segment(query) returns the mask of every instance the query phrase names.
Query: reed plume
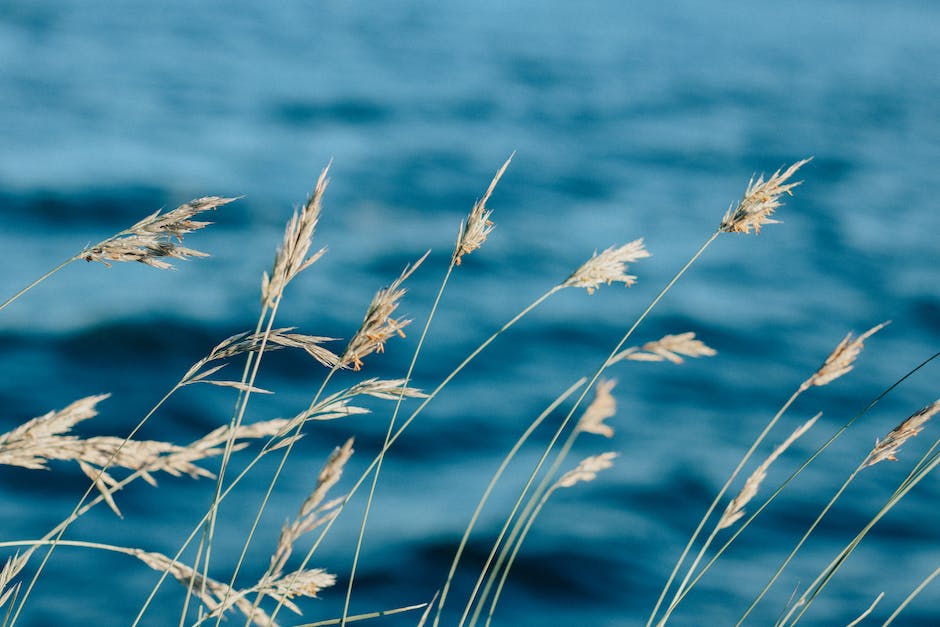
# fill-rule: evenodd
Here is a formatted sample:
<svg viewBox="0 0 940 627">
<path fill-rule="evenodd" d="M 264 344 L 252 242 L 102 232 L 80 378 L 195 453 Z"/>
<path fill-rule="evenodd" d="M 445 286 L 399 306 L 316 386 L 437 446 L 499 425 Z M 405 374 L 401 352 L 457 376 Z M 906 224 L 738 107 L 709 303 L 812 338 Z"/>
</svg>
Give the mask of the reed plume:
<svg viewBox="0 0 940 627">
<path fill-rule="evenodd" d="M 483 196 L 473 206 L 466 221 L 461 223 L 459 230 L 457 242 L 453 254 L 453 264 L 461 265 L 462 257 L 480 248 L 493 228 L 493 223 L 490 219 L 492 211 L 487 209 L 486 204 L 511 161 L 513 156 L 511 155 L 498 170 Z"/>
<path fill-rule="evenodd" d="M 180 246 L 184 235 L 208 226 L 211 222 L 197 221 L 190 219 L 198 214 L 209 210 L 213 210 L 237 199 L 212 196 L 195 199 L 165 214 L 158 211 L 140 221 L 128 229 L 81 252 L 79 257 L 90 262 L 95 261 L 110 266 L 110 262 L 121 262 L 136 261 L 160 269 L 172 269 L 172 264 L 165 260 L 169 258 L 184 259 L 191 257 L 206 257 L 206 253 Z"/>
<path fill-rule="evenodd" d="M 931 404 L 919 410 L 901 423 L 881 440 L 877 441 L 875 446 L 864 461 L 861 467 L 868 467 L 884 461 L 896 461 L 895 455 L 903 444 L 920 433 L 924 426 L 940 409 L 940 398 Z"/>
<path fill-rule="evenodd" d="M 694 332 L 687 332 L 681 334 L 667 335 L 658 340 L 645 343 L 640 347 L 630 347 L 614 355 L 608 362 L 608 366 L 623 360 L 655 362 L 667 361 L 677 364 L 683 363 L 682 356 L 695 358 L 705 356 L 715 356 L 717 352 L 696 338 Z"/>
<path fill-rule="evenodd" d="M 739 494 L 730 501 L 715 528 L 721 529 L 731 526 L 745 515 L 744 508 L 756 495 L 761 484 L 766 477 L 767 472 L 772 463 L 784 453 L 791 445 L 814 425 L 821 414 L 818 414 L 793 431 L 787 439 L 778 446 L 774 450 L 752 473 L 747 479 Z"/>
<path fill-rule="evenodd" d="M 640 259 L 649 257 L 650 253 L 644 248 L 643 239 L 641 238 L 619 247 L 610 247 L 599 254 L 595 252 L 591 258 L 571 274 L 560 286 L 565 287 L 576 287 L 585 288 L 591 295 L 602 284 L 610 285 L 614 282 L 620 282 L 628 287 L 634 284 L 637 277 L 626 273 L 628 263 L 632 263 Z"/>
<path fill-rule="evenodd" d="M 611 451 L 597 455 L 586 458 L 579 463 L 577 467 L 567 472 L 558 479 L 555 484 L 556 488 L 572 487 L 578 483 L 592 481 L 597 477 L 597 473 L 605 469 L 612 467 L 613 461 L 619 454 Z"/>
<path fill-rule="evenodd" d="M 363 364 L 362 359 L 374 352 L 383 353 L 385 342 L 396 334 L 404 337 L 403 330 L 412 320 L 392 317 L 406 291 L 401 285 L 424 261 L 430 253 L 429 251 L 411 265 L 407 265 L 398 278 L 386 287 L 379 290 L 373 298 L 368 308 L 362 324 L 350 341 L 340 360 L 341 365 L 359 371 Z"/>
<path fill-rule="evenodd" d="M 275 301 L 283 293 L 286 286 L 294 277 L 320 259 L 326 251 L 325 247 L 308 256 L 312 243 L 312 239 L 320 217 L 322 198 L 329 181 L 327 177 L 329 165 L 321 173 L 314 190 L 299 213 L 295 212 L 286 227 L 282 244 L 277 251 L 271 275 L 264 273 L 262 279 L 262 303 L 268 307 L 273 306 Z"/>
<path fill-rule="evenodd" d="M 853 369 L 853 365 L 864 345 L 864 340 L 885 327 L 891 322 L 887 321 L 873 327 L 858 337 L 853 339 L 850 331 L 827 358 L 823 364 L 804 385 L 811 386 L 823 386 L 846 374 Z"/>
<path fill-rule="evenodd" d="M 810 161 L 811 158 L 796 162 L 784 171 L 777 170 L 766 182 L 761 174 L 757 179 L 751 179 L 741 201 L 727 210 L 718 229 L 723 232 L 739 232 L 747 234 L 753 229 L 755 233 L 759 233 L 763 225 L 779 222 L 769 217 L 783 204 L 779 199 L 782 194 L 792 195 L 792 189 L 803 181 L 787 182 L 797 170 Z"/>
<path fill-rule="evenodd" d="M 616 380 L 610 380 L 600 379 L 595 387 L 595 397 L 586 409 L 576 426 L 576 431 L 595 434 L 610 438 L 614 435 L 613 428 L 603 422 L 616 414 L 616 402 L 610 392 L 616 386 Z"/>
</svg>

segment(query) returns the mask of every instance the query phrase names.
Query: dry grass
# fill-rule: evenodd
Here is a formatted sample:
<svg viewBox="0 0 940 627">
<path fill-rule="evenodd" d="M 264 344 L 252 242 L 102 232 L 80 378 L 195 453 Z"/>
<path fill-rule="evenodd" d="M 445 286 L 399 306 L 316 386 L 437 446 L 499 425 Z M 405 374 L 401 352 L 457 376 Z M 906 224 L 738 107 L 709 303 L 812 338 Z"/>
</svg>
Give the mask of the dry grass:
<svg viewBox="0 0 940 627">
<path fill-rule="evenodd" d="M 30 593 L 57 545 L 126 554 L 162 574 L 149 599 L 167 576 L 176 579 L 189 591 L 180 611 L 180 624 L 216 623 L 236 611 L 252 624 L 273 626 L 282 607 L 300 614 L 302 597 L 314 597 L 335 584 L 338 577 L 313 564 L 318 546 L 363 484 L 372 477 L 366 512 L 376 489 L 382 460 L 408 426 L 457 374 L 493 341 L 558 291 L 572 286 L 591 293 L 615 282 L 630 287 L 637 279 L 628 266 L 650 256 L 641 237 L 595 254 L 483 341 L 429 393 L 411 386 L 411 374 L 451 273 L 466 256 L 480 250 L 494 226 L 489 204 L 513 157 L 508 158 L 459 227 L 456 245 L 407 373 L 399 379 L 362 378 L 337 390 L 331 379 L 339 369 L 358 371 L 412 322 L 397 312 L 406 293 L 405 283 L 428 258 L 427 252 L 376 293 L 357 329 L 341 352 L 326 347 L 336 340 L 275 325 L 277 311 L 292 280 L 327 253 L 312 243 L 322 211 L 328 172 L 325 168 L 305 204 L 289 219 L 271 269 L 262 275 L 257 327 L 222 340 L 194 365 L 127 436 L 82 437 L 80 424 L 94 418 L 107 394 L 89 396 L 20 424 L 0 436 L 0 464 L 68 473 L 60 462 L 72 462 L 89 478 L 89 489 L 68 518 L 36 540 L 0 538 L 0 547 L 17 548 L 0 569 L 0 606 L 10 609 L 3 625 L 14 625 L 30 607 Z M 612 467 L 617 452 L 592 454 L 566 472 L 561 472 L 581 435 L 613 438 L 616 403 L 608 370 L 646 363 L 684 364 L 685 360 L 716 356 L 716 351 L 691 332 L 674 333 L 627 348 L 627 342 L 665 294 L 722 233 L 758 234 L 800 182 L 791 180 L 809 159 L 750 180 L 741 200 L 728 209 L 715 232 L 663 288 L 593 371 L 578 379 L 529 424 L 495 472 L 466 529 L 439 596 L 420 590 L 432 602 L 389 610 L 393 612 L 425 610 L 419 622 L 441 623 L 451 584 L 480 513 L 518 452 L 532 445 L 530 438 L 562 406 L 566 413 L 528 473 L 465 603 L 459 625 L 490 624 L 514 560 L 540 513 L 557 491 L 596 479 L 598 472 Z M 363 396 L 396 403 L 384 443 L 365 472 L 335 497 L 328 494 L 340 484 L 353 451 L 351 438 L 332 452 L 294 518 L 284 524 L 263 573 L 253 585 L 235 585 L 253 538 L 250 534 L 229 582 L 209 576 L 211 551 L 220 503 L 269 454 L 278 450 L 282 458 L 251 528 L 253 534 L 294 445 L 320 422 L 367 413 Z M 772 466 L 816 422 L 817 416 L 797 427 L 753 469 L 735 497 L 725 502 L 726 492 L 781 418 L 801 395 L 851 372 L 867 340 L 886 326 L 883 322 L 855 338 L 850 332 L 769 420 L 727 480 L 689 540 L 650 615 L 648 624 L 666 625 L 690 591 L 743 529 L 843 431 L 828 441 L 743 522 Z M 72 522 L 103 501 L 118 515 L 117 494 L 139 477 L 156 487 L 159 474 L 216 479 L 215 494 L 204 517 L 173 556 L 142 547 L 122 547 L 61 538 Z M 83 250 L 1 304 L 1 309 L 77 259 L 105 263 L 134 261 L 160 269 L 171 269 L 170 259 L 201 257 L 206 254 L 182 245 L 183 238 L 210 225 L 196 216 L 231 202 L 232 198 L 204 197 L 165 213 L 155 212 L 123 231 Z M 274 350 L 302 351 L 328 371 L 308 407 L 290 417 L 245 421 L 252 395 L 268 392 L 255 384 L 265 353 Z M 232 420 L 187 443 L 136 439 L 135 434 L 172 393 L 198 383 L 233 388 Z M 919 433 L 940 407 L 939 400 L 910 416 L 878 443 L 845 482 L 744 614 L 745 619 L 858 471 L 895 457 L 901 446 Z M 780 623 L 799 619 L 839 567 L 845 552 L 810 586 Z M 882 510 L 886 511 L 940 462 L 928 452 Z M 366 524 L 364 515 L 348 581 L 345 609 L 339 623 L 377 615 L 349 616 L 348 607 Z M 400 405 L 412 398 L 421 403 L 395 430 Z M 201 532 L 201 544 L 191 567 L 180 556 Z M 40 546 L 50 547 L 28 583 L 24 576 Z M 711 549 L 719 531 L 735 526 L 735 534 L 717 551 Z M 241 472 L 232 478 L 226 470 L 235 454 L 247 456 Z M 220 379 L 224 367 L 242 362 L 242 373 Z M 577 420 L 573 419 L 592 390 L 595 395 Z M 311 546 L 301 558 L 300 544 L 316 534 Z M 137 617 L 141 620 L 151 602 L 148 598 Z M 207 462 L 221 457 L 218 470 Z"/>
</svg>

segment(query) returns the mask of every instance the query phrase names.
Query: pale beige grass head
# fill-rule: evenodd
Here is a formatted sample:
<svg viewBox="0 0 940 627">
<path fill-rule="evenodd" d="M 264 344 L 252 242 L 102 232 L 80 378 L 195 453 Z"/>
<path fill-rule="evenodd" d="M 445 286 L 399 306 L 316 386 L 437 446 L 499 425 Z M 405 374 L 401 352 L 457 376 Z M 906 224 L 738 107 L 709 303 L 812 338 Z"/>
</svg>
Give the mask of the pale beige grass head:
<svg viewBox="0 0 940 627">
<path fill-rule="evenodd" d="M 184 235 L 203 228 L 212 223 L 192 220 L 195 215 L 209 210 L 213 210 L 237 199 L 212 196 L 193 200 L 165 214 L 158 211 L 140 221 L 127 230 L 98 244 L 86 248 L 79 256 L 89 262 L 94 261 L 103 263 L 136 261 L 160 269 L 172 269 L 173 265 L 166 260 L 171 258 L 184 259 L 191 257 L 204 257 L 208 254 L 179 245 Z"/>
<path fill-rule="evenodd" d="M 641 238 L 619 247 L 611 247 L 600 253 L 595 252 L 592 257 L 571 274 L 560 286 L 565 287 L 577 287 L 586 289 L 590 295 L 600 286 L 604 284 L 610 285 L 614 282 L 619 282 L 628 287 L 634 284 L 637 278 L 633 275 L 627 274 L 627 264 L 651 256 L 644 246 L 643 239 Z"/>
<path fill-rule="evenodd" d="M 727 210 L 719 227 L 719 231 L 749 233 L 753 228 L 754 233 L 759 233 L 763 225 L 779 222 L 769 217 L 782 205 L 780 198 L 783 194 L 792 195 L 792 189 L 802 183 L 802 181 L 788 182 L 795 172 L 811 160 L 811 158 L 798 161 L 785 170 L 778 170 L 765 181 L 763 175 L 751 179 L 741 201 Z"/>
</svg>

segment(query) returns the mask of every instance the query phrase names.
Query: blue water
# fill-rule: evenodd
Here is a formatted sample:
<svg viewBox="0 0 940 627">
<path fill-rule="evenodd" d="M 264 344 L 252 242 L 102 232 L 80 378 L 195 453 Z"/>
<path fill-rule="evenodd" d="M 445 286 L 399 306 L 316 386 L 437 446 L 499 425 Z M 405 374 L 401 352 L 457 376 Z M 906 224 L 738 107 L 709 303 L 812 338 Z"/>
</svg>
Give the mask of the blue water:
<svg viewBox="0 0 940 627">
<path fill-rule="evenodd" d="M 80 433 L 122 435 L 220 338 L 255 327 L 261 273 L 269 268 L 285 222 L 332 159 L 331 180 L 316 241 L 330 252 L 290 287 L 278 321 L 312 334 L 349 338 L 374 291 L 430 247 L 433 255 L 413 279 L 401 311 L 417 321 L 408 336 L 367 360 L 363 376 L 402 376 L 449 258 L 459 222 L 510 152 L 515 158 L 491 201 L 496 228 L 484 248 L 465 259 L 445 294 L 415 375 L 415 384 L 429 389 L 494 329 L 600 249 L 644 236 L 653 256 L 632 266 L 638 285 L 558 294 L 480 356 L 413 425 L 385 463 L 350 606 L 355 614 L 427 601 L 442 584 L 458 539 L 489 477 L 524 427 L 577 376 L 590 374 L 662 286 L 708 236 L 751 177 L 811 155 L 803 184 L 759 237 L 722 235 L 637 331 L 636 343 L 691 330 L 720 354 L 682 364 L 619 365 L 614 439 L 580 439 L 570 462 L 609 449 L 622 455 L 595 483 L 557 492 L 540 515 L 514 568 L 495 618 L 502 625 L 642 625 L 699 516 L 766 421 L 844 336 L 889 319 L 893 324 L 871 339 L 852 373 L 802 397 L 760 451 L 763 456 L 803 419 L 823 410 L 821 422 L 772 468 L 766 486 L 776 485 L 835 430 L 940 345 L 937 166 L 940 161 L 940 8 L 927 2 L 665 3 L 306 3 L 94 3 L 7 1 L 0 4 L 0 297 L 6 297 L 82 247 L 125 228 L 150 212 L 203 195 L 245 196 L 212 216 L 216 224 L 186 242 L 213 255 L 164 273 L 145 267 L 74 264 L 0 314 L 0 431 L 95 392 L 114 394 Z M 938 395 L 936 364 L 908 379 L 835 443 L 744 535 L 678 608 L 675 625 L 732 625 L 822 506 L 879 437 Z M 927 480 L 876 527 L 806 616 L 805 624 L 846 625 L 882 591 L 886 596 L 865 624 L 879 624 L 940 561 L 936 482 Z M 125 556 L 63 547 L 55 552 L 18 625 L 129 625 L 157 575 Z M 118 497 L 123 521 L 101 507 L 73 526 L 67 537 L 174 553 L 211 498 L 212 482 L 160 477 L 159 488 L 136 484 Z M 771 625 L 794 589 L 806 584 L 871 517 L 937 434 L 935 425 L 903 449 L 898 464 L 880 464 L 859 477 L 755 613 L 749 624 Z M 312 426 L 287 467 L 244 570 L 244 582 L 262 573 L 282 522 L 295 514 L 329 449 L 354 434 L 357 451 L 343 486 L 359 474 L 382 442 L 390 406 L 377 404 L 373 415 Z M 0 470 L 0 541 L 39 537 L 70 512 L 87 483 L 75 465 L 54 461 L 51 471 Z M 228 390 L 187 389 L 150 420 L 140 437 L 187 443 L 229 419 L 233 398 Z M 306 407 L 324 372 L 285 352 L 266 359 L 259 383 L 277 394 L 254 401 L 249 420 L 288 416 Z M 357 497 L 315 555 L 314 563 L 338 574 L 341 585 L 302 605 L 306 622 L 339 616 L 363 499 Z M 457 612 L 538 450 L 527 448 L 486 510 L 448 606 Z M 212 574 L 227 579 L 274 466 L 263 463 L 223 509 Z M 940 590 L 933 584 L 902 615 L 901 625 L 940 624 Z M 168 581 L 143 623 L 176 624 L 183 591 Z M 374 621 L 384 625 L 416 625 L 414 613 Z"/>
</svg>

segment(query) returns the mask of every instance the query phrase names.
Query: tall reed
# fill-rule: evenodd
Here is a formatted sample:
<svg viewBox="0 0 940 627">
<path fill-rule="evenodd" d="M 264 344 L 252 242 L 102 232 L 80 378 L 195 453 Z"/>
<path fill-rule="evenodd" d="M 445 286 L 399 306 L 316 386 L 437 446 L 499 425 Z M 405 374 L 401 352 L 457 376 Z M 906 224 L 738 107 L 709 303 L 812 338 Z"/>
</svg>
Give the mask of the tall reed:
<svg viewBox="0 0 940 627">
<path fill-rule="evenodd" d="M 240 614 L 246 625 L 276 626 L 283 607 L 299 615 L 302 597 L 313 598 L 345 581 L 341 615 L 308 625 L 338 625 L 400 613 L 423 611 L 416 623 L 445 623 L 444 609 L 457 593 L 454 582 L 461 572 L 476 573 L 475 584 L 463 600 L 457 625 L 492 624 L 517 557 L 542 514 L 564 493 L 594 479 L 613 464 L 618 452 L 597 450 L 574 465 L 567 460 L 585 434 L 609 438 L 630 425 L 616 418 L 615 382 L 607 371 L 634 362 L 682 364 L 688 358 L 713 357 L 717 352 L 689 330 L 628 346 L 631 338 L 688 271 L 723 234 L 759 234 L 801 182 L 793 178 L 810 160 L 799 160 L 767 176 L 751 177 L 740 200 L 730 205 L 717 226 L 632 320 L 626 321 L 619 340 L 601 354 L 592 369 L 579 375 L 535 417 L 521 424 L 519 437 L 494 469 L 461 536 L 438 591 L 419 590 L 428 602 L 353 614 L 352 605 L 383 464 L 406 431 L 470 363 L 554 295 L 569 288 L 583 288 L 589 295 L 607 284 L 633 285 L 639 280 L 631 266 L 651 256 L 642 237 L 604 249 L 541 292 L 464 355 L 457 356 L 426 392 L 412 386 L 412 379 L 433 322 L 446 305 L 445 287 L 468 255 L 478 255 L 494 226 L 492 205 L 498 205 L 498 189 L 513 157 L 508 157 L 457 229 L 457 237 L 405 372 L 390 380 L 364 376 L 374 358 L 412 323 L 399 309 L 407 296 L 406 283 L 433 260 L 426 252 L 375 294 L 343 348 L 331 348 L 337 340 L 284 327 L 276 321 L 294 279 L 315 264 L 328 250 L 312 245 L 325 203 L 329 166 L 322 171 L 305 203 L 289 218 L 271 268 L 261 275 L 258 317 L 250 329 L 221 340 L 193 365 L 125 435 L 83 437 L 81 424 L 96 417 L 109 394 L 93 394 L 23 422 L 0 434 L 0 465 L 60 472 L 65 463 L 74 463 L 89 485 L 64 520 L 33 539 L 0 539 L 0 547 L 14 552 L 0 567 L 0 608 L 7 608 L 2 626 L 14 626 L 31 607 L 31 594 L 57 550 L 103 551 L 126 556 L 161 574 L 132 622 L 142 623 L 165 579 L 173 578 L 187 590 L 179 609 L 179 625 L 219 624 Z M 841 378 L 853 369 L 866 341 L 886 326 L 882 322 L 857 337 L 848 333 L 811 376 L 800 383 L 758 434 L 717 493 L 681 551 L 647 619 L 647 625 L 667 625 L 708 570 L 747 526 L 826 448 L 899 381 L 860 411 L 755 508 L 754 502 L 774 465 L 816 424 L 819 414 L 792 428 L 749 473 L 732 499 L 725 496 L 782 418 L 803 394 Z M 160 473 L 215 480 L 203 514 L 172 556 L 149 548 L 63 538 L 73 522 L 102 502 L 121 517 L 120 493 L 139 477 L 154 486 Z M 344 482 L 343 473 L 354 452 L 352 437 L 335 447 L 296 514 L 285 523 L 259 577 L 251 582 L 241 581 L 267 510 L 299 442 L 322 421 L 338 420 L 370 411 L 360 402 L 368 397 L 391 403 L 383 441 L 359 476 Z M 172 269 L 171 261 L 203 257 L 207 254 L 182 245 L 183 238 L 210 225 L 196 217 L 236 199 L 211 196 L 194 200 L 168 212 L 155 212 L 126 229 L 81 250 L 0 303 L 0 311 L 23 298 L 66 266 L 80 260 L 110 264 L 132 261 L 161 270 Z M 227 422 L 189 443 L 138 439 L 137 434 L 173 395 L 197 383 L 232 389 L 234 397 Z M 301 351 L 323 368 L 311 398 L 291 417 L 247 421 L 256 394 L 271 393 L 257 385 L 265 354 L 275 350 Z M 272 453 L 278 456 L 232 570 L 223 577 L 215 576 L 219 530 L 228 523 L 218 512 L 230 494 Z M 869 521 L 819 573 L 781 617 L 779 625 L 797 624 L 878 521 L 940 464 L 939 439 Z M 940 406 L 937 400 L 892 429 L 855 467 L 742 614 L 739 624 L 749 617 L 852 481 L 864 469 L 895 458 L 900 446 L 922 431 Z M 481 566 L 466 566 L 466 547 L 481 531 L 477 523 L 524 450 L 534 454 L 499 528 L 487 542 L 490 548 Z M 336 574 L 312 564 L 321 543 L 365 484 L 364 513 L 356 523 L 348 571 Z M 937 568 L 922 581 L 887 619 L 890 624 L 940 572 Z M 867 608 L 853 608 L 856 625 L 874 612 L 881 596 Z M 22 577 L 36 551 L 46 549 L 30 578 Z M 234 361 L 242 365 L 241 374 L 223 378 L 222 368 Z M 533 444 L 533 435 L 550 428 L 546 445 Z M 350 373 L 355 382 L 337 387 L 339 371 Z M 733 535 L 714 551 L 718 536 L 733 529 Z M 184 562 L 183 553 L 198 540 L 194 556 Z M 245 457 L 238 473 L 231 470 L 236 455 Z"/>
</svg>

